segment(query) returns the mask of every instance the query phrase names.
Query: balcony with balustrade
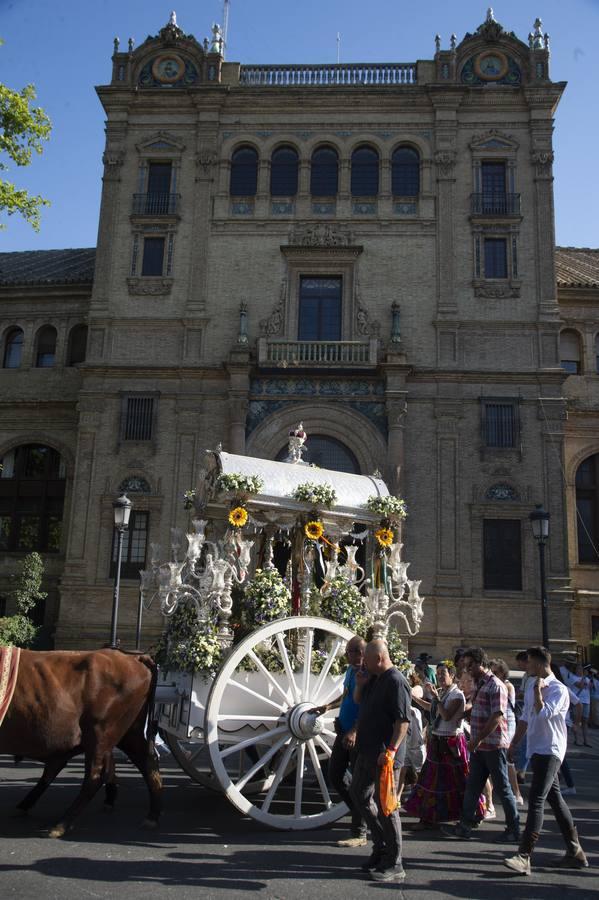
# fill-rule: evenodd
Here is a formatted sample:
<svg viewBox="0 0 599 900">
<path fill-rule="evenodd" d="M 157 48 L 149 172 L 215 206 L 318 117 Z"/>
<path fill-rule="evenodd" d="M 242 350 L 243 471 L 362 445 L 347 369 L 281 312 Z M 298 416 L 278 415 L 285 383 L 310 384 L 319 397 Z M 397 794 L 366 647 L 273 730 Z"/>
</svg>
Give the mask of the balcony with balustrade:
<svg viewBox="0 0 599 900">
<path fill-rule="evenodd" d="M 336 369 L 354 369 L 375 368 L 378 361 L 378 341 L 374 339 L 363 341 L 314 341 L 308 340 L 296 341 L 263 337 L 258 340 L 258 365 L 267 368 L 273 368 Z"/>
<path fill-rule="evenodd" d="M 132 210 L 132 216 L 143 217 L 179 217 L 179 212 L 181 195 L 177 193 L 173 193 L 151 192 L 152 193 L 137 193 L 133 194 Z"/>
<path fill-rule="evenodd" d="M 471 215 L 478 218 L 513 217 L 519 217 L 521 213 L 520 193 L 511 193 L 498 192 L 496 193 L 475 193 L 471 194 Z"/>
<path fill-rule="evenodd" d="M 255 87 L 306 87 L 351 86 L 416 85 L 418 81 L 417 64 L 413 63 L 358 63 L 311 65 L 244 65 L 240 67 L 239 80 L 240 86 Z"/>
</svg>

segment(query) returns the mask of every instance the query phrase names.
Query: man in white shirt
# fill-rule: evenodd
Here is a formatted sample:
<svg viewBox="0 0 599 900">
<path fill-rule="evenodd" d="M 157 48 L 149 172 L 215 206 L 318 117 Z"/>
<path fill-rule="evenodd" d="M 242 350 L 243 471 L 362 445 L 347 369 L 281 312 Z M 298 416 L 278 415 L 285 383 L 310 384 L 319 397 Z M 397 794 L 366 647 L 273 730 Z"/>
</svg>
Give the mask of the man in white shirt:
<svg viewBox="0 0 599 900">
<path fill-rule="evenodd" d="M 569 708 L 568 689 L 551 673 L 551 655 L 545 647 L 532 647 L 527 650 L 527 672 L 530 677 L 526 690 L 523 712 L 509 750 L 510 756 L 526 733 L 527 739 L 527 752 L 532 768 L 532 779 L 529 796 L 528 816 L 517 854 L 504 860 L 505 865 L 519 874 L 531 875 L 530 859 L 543 825 L 545 799 L 549 803 L 566 845 L 566 854 L 552 864 L 562 868 L 580 869 L 588 866 L 588 862 L 580 844 L 570 811 L 561 794 L 558 773 L 566 752 L 567 742 L 566 716 Z"/>
</svg>

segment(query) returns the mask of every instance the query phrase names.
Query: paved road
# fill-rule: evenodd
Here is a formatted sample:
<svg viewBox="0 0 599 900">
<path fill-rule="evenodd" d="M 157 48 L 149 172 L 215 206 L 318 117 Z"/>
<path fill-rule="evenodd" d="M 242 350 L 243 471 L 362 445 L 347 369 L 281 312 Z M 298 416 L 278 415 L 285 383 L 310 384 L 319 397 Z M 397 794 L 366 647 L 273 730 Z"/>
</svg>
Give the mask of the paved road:
<svg viewBox="0 0 599 900">
<path fill-rule="evenodd" d="M 501 820 L 483 826 L 478 840 L 467 843 L 449 841 L 435 834 L 411 833 L 406 823 L 404 855 L 408 878 L 399 891 L 398 885 L 377 885 L 364 879 L 358 868 L 369 851 L 338 849 L 333 843 L 346 833 L 342 822 L 327 830 L 291 833 L 271 832 L 242 817 L 222 797 L 195 786 L 172 764 L 164 763 L 166 812 L 159 832 L 146 832 L 138 826 L 145 813 L 146 795 L 141 780 L 128 766 L 119 766 L 121 785 L 118 811 L 105 815 L 98 797 L 67 838 L 58 841 L 47 838 L 44 831 L 71 800 L 81 776 L 81 763 L 72 763 L 27 819 L 12 817 L 14 806 L 38 776 L 39 768 L 29 764 L 15 768 L 5 756 L 0 758 L 0 898 L 31 900 L 79 900 L 86 898 L 113 898 L 117 892 L 127 900 L 220 898 L 234 900 L 255 895 L 272 900 L 298 900 L 306 898 L 353 900 L 391 891 L 394 899 L 422 900 L 599 900 L 599 735 L 592 750 L 572 751 L 570 758 L 579 793 L 570 800 L 593 867 L 583 872 L 564 872 L 540 868 L 562 845 L 551 817 L 536 858 L 537 868 L 530 879 L 511 875 L 500 863 L 506 851 L 491 842 L 502 828 Z"/>
</svg>

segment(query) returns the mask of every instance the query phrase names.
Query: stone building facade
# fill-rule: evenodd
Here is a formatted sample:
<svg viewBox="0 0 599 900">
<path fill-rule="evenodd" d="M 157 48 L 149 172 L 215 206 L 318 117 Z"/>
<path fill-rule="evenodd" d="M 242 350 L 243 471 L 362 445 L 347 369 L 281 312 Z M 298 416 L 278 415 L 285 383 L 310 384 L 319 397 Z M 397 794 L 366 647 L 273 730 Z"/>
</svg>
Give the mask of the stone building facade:
<svg viewBox="0 0 599 900">
<path fill-rule="evenodd" d="M 424 627 L 412 647 L 442 654 L 461 644 L 480 643 L 504 655 L 541 638 L 537 554 L 527 518 L 540 502 L 552 513 L 548 568 L 550 632 L 556 646 L 573 646 L 574 563 L 566 529 L 573 527 L 572 498 L 561 488 L 566 442 L 573 438 L 559 353 L 561 322 L 556 285 L 552 163 L 553 116 L 565 85 L 550 79 L 548 41 L 538 23 L 526 43 L 506 31 L 490 16 L 476 31 L 443 51 L 437 38 L 434 59 L 410 63 L 246 67 L 223 59 L 220 33 L 201 44 L 171 21 L 152 39 L 113 56 L 112 81 L 97 90 L 107 117 L 102 199 L 93 284 L 83 276 L 72 297 L 67 282 L 26 285 L 27 254 L 0 255 L 14 278 L 2 278 L 3 404 L 0 445 L 4 468 L 4 577 L 22 553 L 18 499 L 25 476 L 10 476 L 15 447 L 43 445 L 60 452 L 64 490 L 63 532 L 48 570 L 61 581 L 56 646 L 96 645 L 107 638 L 112 594 L 112 499 L 127 487 L 135 508 L 126 550 L 120 634 L 128 643 L 134 626 L 138 570 L 150 556 L 150 542 L 168 546 L 169 527 L 188 525 L 181 494 L 194 485 L 201 449 L 221 443 L 230 451 L 274 459 L 283 450 L 290 427 L 301 420 L 312 439 L 314 461 L 368 474 L 378 469 L 407 500 L 406 555 L 426 597 Z M 69 367 L 68 334 L 78 322 L 88 327 L 85 360 Z M 53 372 L 38 372 L 43 355 L 42 321 L 58 328 Z M 161 628 L 154 609 L 146 617 L 147 641 Z M 25 473 L 32 452 L 23 449 L 16 468 Z M 15 346 L 22 364 L 5 366 Z M 46 509 L 45 541 L 53 529 Z"/>
</svg>

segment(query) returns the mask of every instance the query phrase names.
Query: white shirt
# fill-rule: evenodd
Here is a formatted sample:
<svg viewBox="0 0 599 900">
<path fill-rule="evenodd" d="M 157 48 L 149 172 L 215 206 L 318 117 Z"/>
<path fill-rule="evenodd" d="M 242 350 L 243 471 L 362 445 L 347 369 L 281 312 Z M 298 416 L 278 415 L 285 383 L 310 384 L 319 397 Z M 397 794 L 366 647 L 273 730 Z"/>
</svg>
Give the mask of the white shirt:
<svg viewBox="0 0 599 900">
<path fill-rule="evenodd" d="M 433 733 L 438 736 L 453 736 L 461 732 L 462 728 L 462 720 L 465 708 L 465 694 L 453 683 L 439 702 L 445 707 L 453 700 L 460 699 L 460 703 L 453 717 L 449 720 L 445 720 L 440 717 L 434 725 Z"/>
<path fill-rule="evenodd" d="M 527 754 L 529 758 L 534 754 L 555 756 L 563 762 L 567 747 L 567 740 L 566 717 L 570 703 L 568 688 L 563 684 L 551 673 L 543 678 L 544 687 L 540 690 L 544 705 L 538 713 L 535 708 L 534 690 L 536 679 L 531 677 L 526 688 L 522 720 L 527 722 Z"/>
<path fill-rule="evenodd" d="M 586 704 L 590 703 L 590 686 L 589 679 L 584 676 L 577 676 L 578 686 L 575 684 L 574 689 L 578 696 L 581 703 Z"/>
</svg>

